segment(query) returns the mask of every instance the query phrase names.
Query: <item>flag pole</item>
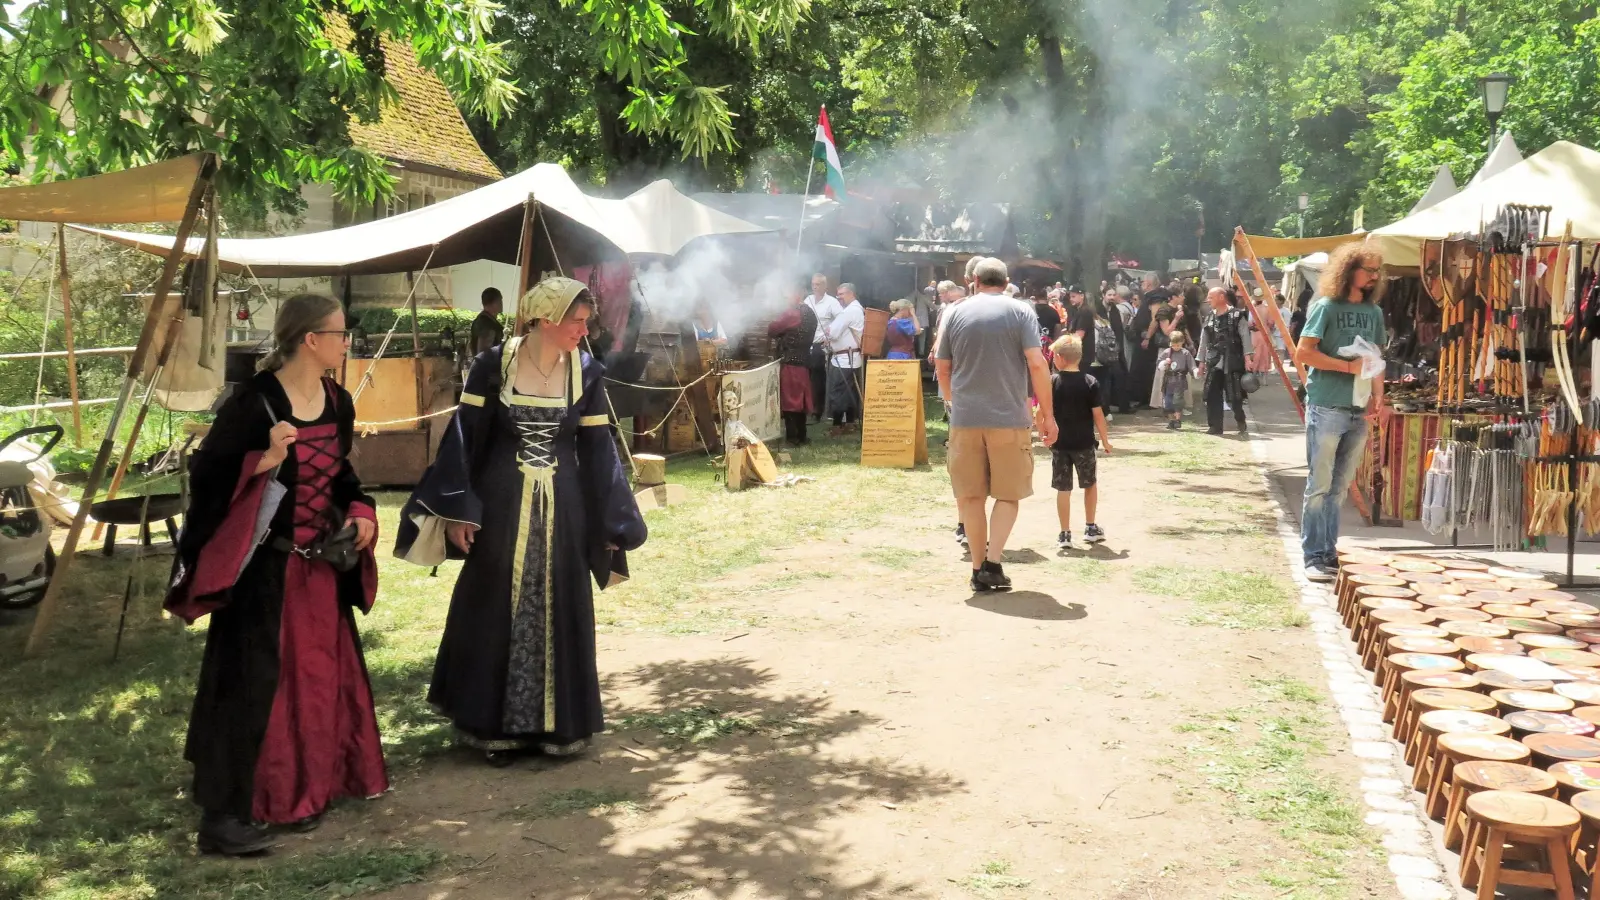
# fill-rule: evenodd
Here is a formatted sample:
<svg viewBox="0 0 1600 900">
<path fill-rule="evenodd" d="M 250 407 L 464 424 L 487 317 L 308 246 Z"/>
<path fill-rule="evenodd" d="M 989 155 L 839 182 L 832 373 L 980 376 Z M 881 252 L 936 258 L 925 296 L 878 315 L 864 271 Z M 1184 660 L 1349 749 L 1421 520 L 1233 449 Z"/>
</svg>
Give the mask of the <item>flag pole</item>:
<svg viewBox="0 0 1600 900">
<path fill-rule="evenodd" d="M 806 189 L 801 201 L 799 224 L 797 229 L 796 252 L 796 260 L 798 263 L 803 235 L 806 202 L 809 198 L 809 190 L 814 172 L 815 159 L 808 153 L 808 167 Z"/>
</svg>

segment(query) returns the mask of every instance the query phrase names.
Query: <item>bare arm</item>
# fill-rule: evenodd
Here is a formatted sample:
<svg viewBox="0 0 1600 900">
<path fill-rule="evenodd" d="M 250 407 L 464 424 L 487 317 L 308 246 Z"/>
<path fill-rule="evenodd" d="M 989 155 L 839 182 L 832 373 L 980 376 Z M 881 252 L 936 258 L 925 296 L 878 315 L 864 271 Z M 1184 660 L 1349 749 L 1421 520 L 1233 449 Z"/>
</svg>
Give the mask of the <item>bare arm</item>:
<svg viewBox="0 0 1600 900">
<path fill-rule="evenodd" d="M 1040 347 L 1030 347 L 1025 352 L 1031 383 L 1038 405 L 1035 417 L 1040 435 L 1047 447 L 1054 444 L 1058 430 L 1054 415 L 1049 369 Z"/>
<path fill-rule="evenodd" d="M 1112 451 L 1112 446 L 1109 440 L 1109 435 L 1103 408 L 1097 406 L 1094 411 L 1094 416 L 1095 424 L 1103 450 L 1108 453 Z"/>
<path fill-rule="evenodd" d="M 1361 364 L 1360 360 L 1348 360 L 1332 356 L 1320 351 L 1320 338 L 1302 336 L 1295 349 L 1295 358 L 1302 365 L 1330 372 L 1353 375 L 1359 373 Z M 1373 392 L 1375 396 L 1379 394 L 1381 390 Z"/>
<path fill-rule="evenodd" d="M 951 386 L 952 360 L 938 359 L 935 364 L 937 382 L 942 396 L 946 398 L 952 397 Z"/>
</svg>

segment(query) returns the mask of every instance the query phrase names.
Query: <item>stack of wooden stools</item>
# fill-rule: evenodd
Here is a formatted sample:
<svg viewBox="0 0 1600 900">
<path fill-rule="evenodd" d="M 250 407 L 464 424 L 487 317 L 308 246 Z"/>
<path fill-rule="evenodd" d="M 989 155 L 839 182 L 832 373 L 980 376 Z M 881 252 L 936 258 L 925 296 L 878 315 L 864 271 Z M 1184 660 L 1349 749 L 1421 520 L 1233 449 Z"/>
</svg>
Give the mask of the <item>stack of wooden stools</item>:
<svg viewBox="0 0 1600 900">
<path fill-rule="evenodd" d="M 1362 661 L 1381 689 L 1383 720 L 1392 725 L 1428 814 L 1443 823 L 1446 846 L 1461 853 L 1460 880 L 1485 900 L 1507 885 L 1543 888 L 1560 900 L 1577 900 L 1576 886 L 1584 887 L 1590 900 L 1600 900 L 1600 676 L 1600 611 L 1531 573 L 1468 559 L 1352 551 L 1342 553 L 1335 589 L 1339 612 Z M 1551 667 L 1535 672 L 1521 670 L 1515 658 L 1537 660 Z"/>
</svg>

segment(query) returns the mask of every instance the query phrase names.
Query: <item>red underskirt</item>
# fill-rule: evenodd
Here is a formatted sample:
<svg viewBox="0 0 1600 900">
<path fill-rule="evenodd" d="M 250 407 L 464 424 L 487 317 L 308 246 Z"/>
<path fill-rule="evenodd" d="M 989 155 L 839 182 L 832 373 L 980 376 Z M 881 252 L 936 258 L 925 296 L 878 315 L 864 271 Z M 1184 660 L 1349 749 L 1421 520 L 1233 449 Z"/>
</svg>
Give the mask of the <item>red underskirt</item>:
<svg viewBox="0 0 1600 900">
<path fill-rule="evenodd" d="M 781 365 L 780 370 L 780 408 L 782 412 L 791 413 L 802 412 L 812 415 L 816 411 L 812 394 L 809 370 L 802 366 Z"/>
</svg>

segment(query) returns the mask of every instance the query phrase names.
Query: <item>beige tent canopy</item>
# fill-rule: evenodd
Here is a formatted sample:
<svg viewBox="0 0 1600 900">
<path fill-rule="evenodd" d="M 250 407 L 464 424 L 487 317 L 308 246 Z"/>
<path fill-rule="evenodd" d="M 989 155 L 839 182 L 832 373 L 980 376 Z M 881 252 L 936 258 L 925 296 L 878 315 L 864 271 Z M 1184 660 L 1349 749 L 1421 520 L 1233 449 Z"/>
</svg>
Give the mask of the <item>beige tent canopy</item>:
<svg viewBox="0 0 1600 900">
<path fill-rule="evenodd" d="M 99 224 L 174 222 L 182 220 L 207 155 L 196 154 L 180 158 L 108 174 L 0 189 L 0 219 L 34 222 Z"/>
<path fill-rule="evenodd" d="M 1430 186 L 1409 211 L 1408 215 L 1415 214 L 1457 194 L 1460 190 L 1454 178 L 1448 163 L 1444 163 L 1437 168 L 1435 177 Z"/>
<path fill-rule="evenodd" d="M 621 200 L 588 197 L 559 165 L 543 163 L 511 177 L 439 203 L 388 218 L 324 232 L 273 238 L 219 240 L 217 250 L 222 270 L 239 274 L 248 270 L 259 277 L 370 274 L 423 270 L 483 259 L 517 263 L 525 204 L 531 197 L 539 206 L 543 221 L 535 225 L 536 262 L 546 247 L 588 246 L 596 251 L 592 255 L 626 254 L 673 255 L 697 237 L 770 231 L 708 207 L 678 192 L 668 180 L 658 181 Z M 87 228 L 83 230 L 156 254 L 164 254 L 172 248 L 172 237 Z M 191 255 L 199 253 L 200 241 L 192 238 L 186 250 Z M 589 260 L 563 259 L 567 267 Z"/>
<path fill-rule="evenodd" d="M 1469 181 L 1467 186 L 1471 187 L 1489 179 L 1511 168 L 1524 159 L 1511 132 L 1507 131 L 1499 138 L 1485 162 Z"/>
<path fill-rule="evenodd" d="M 1600 153 L 1570 142 L 1557 142 L 1499 174 L 1471 186 L 1432 207 L 1374 231 L 1367 240 L 1378 244 L 1389 266 L 1419 266 L 1422 242 L 1463 234 L 1477 234 L 1483 224 L 1493 218 L 1504 205 L 1517 204 L 1552 207 L 1548 226 L 1558 234 L 1570 219 L 1574 236 L 1585 241 L 1600 240 Z"/>
</svg>

